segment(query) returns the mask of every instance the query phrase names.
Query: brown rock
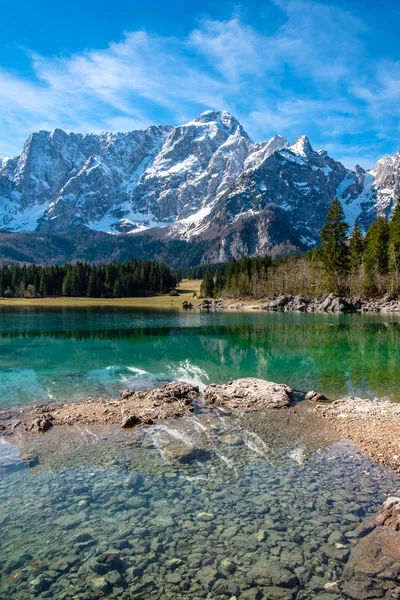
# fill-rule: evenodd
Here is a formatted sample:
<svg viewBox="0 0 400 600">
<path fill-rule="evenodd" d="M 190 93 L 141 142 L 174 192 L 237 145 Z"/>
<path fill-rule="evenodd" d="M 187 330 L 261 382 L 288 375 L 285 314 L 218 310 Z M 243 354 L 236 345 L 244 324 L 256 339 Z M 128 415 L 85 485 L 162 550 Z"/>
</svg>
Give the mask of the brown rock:
<svg viewBox="0 0 400 600">
<path fill-rule="evenodd" d="M 207 387 L 205 391 L 205 399 L 210 405 L 217 406 L 224 406 L 232 409 L 257 410 L 277 409 L 289 407 L 292 401 L 292 396 L 293 390 L 288 386 L 255 378 L 245 378 L 232 381 L 225 384 L 212 384 Z"/>
<path fill-rule="evenodd" d="M 141 420 L 135 415 L 124 415 L 122 420 L 121 427 L 124 428 L 131 428 L 141 423 Z"/>
<path fill-rule="evenodd" d="M 400 581 L 400 533 L 399 528 L 400 506 L 400 498 L 390 497 L 382 506 L 375 520 L 378 524 L 373 531 L 361 539 L 351 553 L 350 558 L 343 572 L 343 577 L 347 582 L 343 588 L 344 596 L 353 600 L 366 600 L 382 597 Z"/>
<path fill-rule="evenodd" d="M 362 575 L 358 575 L 349 581 L 345 583 L 342 589 L 345 598 L 348 598 L 352 600 L 374 600 L 383 597 L 386 593 L 384 588 L 380 582 Z"/>
<path fill-rule="evenodd" d="M 44 414 L 34 419 L 30 426 L 29 426 L 28 430 L 33 433 L 43 433 L 47 431 L 52 427 L 53 423 L 53 416 L 50 414 Z"/>
<path fill-rule="evenodd" d="M 305 396 L 305 400 L 313 401 L 314 402 L 327 402 L 329 401 L 324 394 L 317 392 L 313 391 L 309 391 Z"/>
<path fill-rule="evenodd" d="M 377 523 L 391 528 L 396 531 L 400 530 L 400 497 L 391 496 L 384 502 L 380 509 L 376 518 Z"/>
<path fill-rule="evenodd" d="M 377 527 L 369 534 L 362 539 L 352 552 L 349 561 L 344 570 L 344 578 L 348 579 L 353 575 L 366 575 L 387 580 L 396 580 L 400 574 L 400 533 L 389 528 L 383 527 Z"/>
</svg>

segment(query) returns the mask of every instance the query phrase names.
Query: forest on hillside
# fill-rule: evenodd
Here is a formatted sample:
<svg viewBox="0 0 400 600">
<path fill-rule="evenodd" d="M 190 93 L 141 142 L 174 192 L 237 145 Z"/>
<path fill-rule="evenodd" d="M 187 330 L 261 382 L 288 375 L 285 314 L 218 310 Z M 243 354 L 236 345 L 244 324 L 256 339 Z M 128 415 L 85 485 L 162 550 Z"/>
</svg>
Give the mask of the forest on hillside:
<svg viewBox="0 0 400 600">
<path fill-rule="evenodd" d="M 15 265 L 0 267 L 0 297 L 43 297 L 52 296 L 109 298 L 145 296 L 150 294 L 167 293 L 176 285 L 176 278 L 167 265 L 145 260 L 132 259 L 124 263 L 93 264 L 78 262 L 73 265 L 69 264 L 62 266 Z"/>
<path fill-rule="evenodd" d="M 391 219 L 387 222 L 384 217 L 379 217 L 370 226 L 365 236 L 356 223 L 349 237 L 349 230 L 340 201 L 335 198 L 327 215 L 326 220 L 321 232 L 321 246 L 305 254 L 278 258 L 265 257 L 241 258 L 204 272 L 200 295 L 207 297 L 250 297 L 254 298 L 273 297 L 279 294 L 301 295 L 310 297 L 333 292 L 345 296 L 357 296 L 369 298 L 388 296 L 399 297 L 400 293 L 400 199 L 397 203 Z"/>
</svg>

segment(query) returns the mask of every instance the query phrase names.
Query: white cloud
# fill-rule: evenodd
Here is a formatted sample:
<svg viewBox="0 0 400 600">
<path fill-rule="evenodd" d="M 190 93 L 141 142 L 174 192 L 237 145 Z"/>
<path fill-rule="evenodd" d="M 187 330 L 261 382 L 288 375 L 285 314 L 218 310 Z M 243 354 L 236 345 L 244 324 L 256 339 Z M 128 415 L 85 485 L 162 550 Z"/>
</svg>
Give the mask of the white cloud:
<svg viewBox="0 0 400 600">
<path fill-rule="evenodd" d="M 396 142 L 399 126 L 393 124 L 393 116 L 399 115 L 400 63 L 367 61 L 363 38 L 368 33 L 363 22 L 349 12 L 327 4 L 310 0 L 273 0 L 285 16 L 283 23 L 267 33 L 261 22 L 252 27 L 237 16 L 226 21 L 204 20 L 184 38 L 152 35 L 145 31 L 127 32 L 120 42 L 110 43 L 108 47 L 61 57 L 46 57 L 30 53 L 35 78 L 30 80 L 0 69 L 0 154 L 14 154 L 20 151 L 24 140 L 32 130 L 60 128 L 78 131 L 127 130 L 161 122 L 176 124 L 187 121 L 206 108 L 223 108 L 234 112 L 254 139 L 260 140 L 279 132 L 292 140 L 302 133 L 308 133 L 315 146 L 331 149 L 333 154 L 357 158 L 357 150 L 365 147 L 353 141 L 345 153 L 344 135 L 359 136 L 366 133 L 376 140 Z M 381 154 L 377 146 L 376 158 Z"/>
</svg>

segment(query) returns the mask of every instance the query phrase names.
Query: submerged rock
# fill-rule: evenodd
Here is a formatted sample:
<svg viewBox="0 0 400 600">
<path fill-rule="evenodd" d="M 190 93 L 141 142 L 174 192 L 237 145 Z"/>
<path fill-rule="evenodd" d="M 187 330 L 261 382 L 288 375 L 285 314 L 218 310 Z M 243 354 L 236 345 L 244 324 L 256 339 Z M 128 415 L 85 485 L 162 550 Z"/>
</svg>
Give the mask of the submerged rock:
<svg viewBox="0 0 400 600">
<path fill-rule="evenodd" d="M 286 408 L 290 406 L 293 398 L 293 390 L 289 386 L 255 378 L 242 378 L 223 384 L 210 384 L 205 390 L 205 398 L 208 404 L 215 406 L 224 406 L 232 409 L 259 410 Z"/>
<path fill-rule="evenodd" d="M 200 461 L 205 461 L 209 459 L 211 455 L 210 451 L 187 444 L 181 443 L 175 444 L 170 444 L 164 448 L 165 455 L 169 458 L 177 461 L 183 464 L 187 464 L 197 460 Z"/>
<path fill-rule="evenodd" d="M 124 570 L 124 563 L 121 557 L 121 553 L 116 550 L 112 550 L 105 552 L 96 558 L 96 561 L 92 568 L 94 571 L 100 575 L 103 575 L 111 571 L 115 571 L 120 572 Z"/>
<path fill-rule="evenodd" d="M 261 558 L 253 567 L 250 572 L 250 576 L 253 581 L 259 585 L 269 585 L 292 588 L 300 584 L 296 575 L 286 567 L 284 567 L 276 561 L 268 560 Z"/>
<path fill-rule="evenodd" d="M 0 472 L 3 470 L 9 470 L 18 468 L 22 468 L 25 466 L 23 460 L 19 451 L 17 447 L 10 443 L 5 442 L 1 437 L 0 440 Z"/>
<path fill-rule="evenodd" d="M 213 594 L 220 595 L 236 596 L 239 592 L 238 586 L 233 582 L 226 579 L 218 579 L 215 583 L 212 589 Z"/>
</svg>

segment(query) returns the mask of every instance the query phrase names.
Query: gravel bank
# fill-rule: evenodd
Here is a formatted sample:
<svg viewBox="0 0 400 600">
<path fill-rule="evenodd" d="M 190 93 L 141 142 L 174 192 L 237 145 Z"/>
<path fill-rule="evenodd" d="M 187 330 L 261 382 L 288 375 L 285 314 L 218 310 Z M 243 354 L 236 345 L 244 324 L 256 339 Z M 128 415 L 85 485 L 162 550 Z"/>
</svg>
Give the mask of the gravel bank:
<svg viewBox="0 0 400 600">
<path fill-rule="evenodd" d="M 314 411 L 328 421 L 339 433 L 348 438 L 361 447 L 363 451 L 373 459 L 383 465 L 389 466 L 400 473 L 400 405 L 386 400 L 373 400 L 350 397 L 329 404 L 317 405 Z"/>
</svg>

